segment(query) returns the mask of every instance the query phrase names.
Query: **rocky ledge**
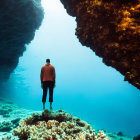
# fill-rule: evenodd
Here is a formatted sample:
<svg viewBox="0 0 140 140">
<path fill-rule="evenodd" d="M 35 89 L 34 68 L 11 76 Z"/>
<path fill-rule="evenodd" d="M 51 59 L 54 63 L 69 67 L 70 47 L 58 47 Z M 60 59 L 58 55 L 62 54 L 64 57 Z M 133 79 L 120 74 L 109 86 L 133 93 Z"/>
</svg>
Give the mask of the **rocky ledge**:
<svg viewBox="0 0 140 140">
<path fill-rule="evenodd" d="M 140 32 L 140 0 L 134 0 L 136 1 L 128 0 L 60 0 L 63 4 L 69 15 L 76 17 L 77 26 L 76 33 L 77 36 L 82 45 L 89 47 L 95 52 L 98 56 L 103 58 L 103 62 L 108 66 L 111 66 L 117 70 L 125 76 L 124 80 L 129 82 L 140 90 Z"/>
<path fill-rule="evenodd" d="M 44 14 L 43 8 L 41 6 L 41 0 L 0 0 L 0 82 L 8 79 L 10 74 L 16 67 L 18 63 L 19 57 L 22 56 L 26 48 L 25 45 L 30 43 L 33 39 L 35 34 L 35 32 L 39 27 L 41 24 Z"/>
</svg>

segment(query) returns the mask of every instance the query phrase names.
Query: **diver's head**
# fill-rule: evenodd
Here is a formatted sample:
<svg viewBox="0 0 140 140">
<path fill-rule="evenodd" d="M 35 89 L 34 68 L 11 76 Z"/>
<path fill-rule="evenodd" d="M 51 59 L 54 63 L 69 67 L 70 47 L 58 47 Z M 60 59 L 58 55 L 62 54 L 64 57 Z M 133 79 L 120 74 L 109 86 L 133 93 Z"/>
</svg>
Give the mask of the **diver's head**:
<svg viewBox="0 0 140 140">
<path fill-rule="evenodd" d="M 46 63 L 49 64 L 50 63 L 50 59 L 46 59 Z"/>
</svg>

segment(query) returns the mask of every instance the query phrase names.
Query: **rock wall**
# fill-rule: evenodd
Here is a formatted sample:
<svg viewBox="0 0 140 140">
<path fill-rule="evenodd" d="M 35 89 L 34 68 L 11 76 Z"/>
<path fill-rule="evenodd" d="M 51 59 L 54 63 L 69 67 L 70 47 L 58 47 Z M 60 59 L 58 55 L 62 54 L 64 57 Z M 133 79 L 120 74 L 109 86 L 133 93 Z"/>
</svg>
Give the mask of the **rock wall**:
<svg viewBox="0 0 140 140">
<path fill-rule="evenodd" d="M 30 43 L 33 39 L 35 34 L 36 29 L 38 29 L 41 24 L 42 20 L 44 16 L 44 12 L 41 6 L 41 0 L 0 0 L 0 81 L 2 81 L 8 79 L 10 74 L 16 67 L 18 63 L 19 58 L 23 53 L 26 49 L 25 45 Z"/>
<path fill-rule="evenodd" d="M 111 66 L 117 70 L 125 76 L 124 80 L 129 82 L 140 90 L 140 15 L 140 0 L 134 0 L 136 1 L 128 0 L 61 0 L 65 8 L 70 15 L 76 17 L 77 26 L 76 33 L 77 36 L 82 45 L 89 47 L 95 52 L 98 56 L 103 58 L 103 62 L 108 66 Z"/>
</svg>

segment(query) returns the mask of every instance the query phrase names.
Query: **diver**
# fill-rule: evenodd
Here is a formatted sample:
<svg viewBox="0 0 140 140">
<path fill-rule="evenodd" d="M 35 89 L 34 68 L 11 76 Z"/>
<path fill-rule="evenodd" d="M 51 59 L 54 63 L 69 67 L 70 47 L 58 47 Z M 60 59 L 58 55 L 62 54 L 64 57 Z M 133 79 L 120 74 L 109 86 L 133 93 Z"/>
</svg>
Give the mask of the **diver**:
<svg viewBox="0 0 140 140">
<path fill-rule="evenodd" d="M 41 69 L 40 78 L 41 82 L 41 86 L 43 89 L 43 94 L 42 99 L 43 105 L 43 109 L 45 109 L 45 105 L 47 93 L 48 87 L 49 89 L 49 98 L 50 106 L 50 110 L 52 110 L 53 94 L 53 89 L 55 86 L 55 79 L 56 77 L 54 65 L 53 67 L 50 63 L 50 59 L 46 59 L 46 63 Z"/>
</svg>

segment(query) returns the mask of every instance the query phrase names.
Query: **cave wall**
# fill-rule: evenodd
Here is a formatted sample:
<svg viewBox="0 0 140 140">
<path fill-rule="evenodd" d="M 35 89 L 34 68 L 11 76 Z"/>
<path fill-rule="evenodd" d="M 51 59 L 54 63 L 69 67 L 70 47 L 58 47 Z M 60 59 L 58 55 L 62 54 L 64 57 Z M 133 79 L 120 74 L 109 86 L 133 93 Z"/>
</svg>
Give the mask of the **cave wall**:
<svg viewBox="0 0 140 140">
<path fill-rule="evenodd" d="M 103 58 L 103 62 L 108 66 L 111 66 L 124 75 L 124 80 L 127 81 L 139 89 L 140 89 L 140 0 L 134 0 L 136 1 L 128 0 L 60 0 L 66 9 L 68 14 L 72 16 L 76 17 L 77 26 L 75 35 L 76 34 L 78 38 L 82 45 L 89 47 L 95 52 L 98 56 Z"/>
<path fill-rule="evenodd" d="M 8 79 L 10 75 L 10 74 L 16 67 L 18 63 L 19 59 L 19 57 L 23 55 L 23 53 L 26 49 L 26 44 L 28 44 L 33 40 L 35 33 L 35 32 L 39 27 L 40 26 L 44 16 L 44 12 L 42 7 L 41 6 L 41 0 L 0 0 L 0 82 Z"/>
</svg>

